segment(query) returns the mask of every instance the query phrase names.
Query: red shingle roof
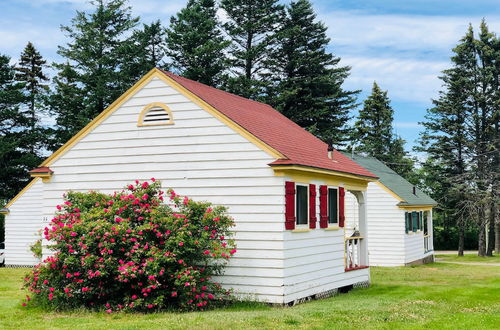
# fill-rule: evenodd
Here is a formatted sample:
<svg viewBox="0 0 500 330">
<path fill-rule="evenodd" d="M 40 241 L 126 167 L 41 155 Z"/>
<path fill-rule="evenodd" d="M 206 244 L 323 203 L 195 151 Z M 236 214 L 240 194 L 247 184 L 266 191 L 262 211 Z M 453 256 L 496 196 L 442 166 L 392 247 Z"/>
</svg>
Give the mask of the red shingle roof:
<svg viewBox="0 0 500 330">
<path fill-rule="evenodd" d="M 328 158 L 327 149 L 327 144 L 320 140 L 268 105 L 232 94 L 165 71 L 162 71 L 169 77 L 213 107 L 266 144 L 287 157 L 286 159 L 278 159 L 269 165 L 296 165 L 307 166 L 376 178 L 376 176 L 336 150 L 333 157 L 334 161 Z"/>
</svg>

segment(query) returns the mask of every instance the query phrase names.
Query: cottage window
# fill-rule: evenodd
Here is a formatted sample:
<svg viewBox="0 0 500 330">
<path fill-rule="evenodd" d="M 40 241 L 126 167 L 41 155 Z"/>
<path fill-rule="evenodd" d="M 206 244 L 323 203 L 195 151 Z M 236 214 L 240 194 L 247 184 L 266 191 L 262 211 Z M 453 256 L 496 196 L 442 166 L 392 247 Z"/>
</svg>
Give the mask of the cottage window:
<svg viewBox="0 0 500 330">
<path fill-rule="evenodd" d="M 307 225 L 308 221 L 308 211 L 309 213 L 308 204 L 308 187 L 304 185 L 297 185 L 296 188 L 296 224 L 299 225 Z"/>
<path fill-rule="evenodd" d="M 141 127 L 142 126 L 151 126 L 172 125 L 174 124 L 171 110 L 165 104 L 156 102 L 148 105 L 142 110 L 139 116 L 138 122 L 137 126 Z"/>
<path fill-rule="evenodd" d="M 335 188 L 329 188 L 328 191 L 328 223 L 331 224 L 338 225 L 338 190 Z"/>
</svg>

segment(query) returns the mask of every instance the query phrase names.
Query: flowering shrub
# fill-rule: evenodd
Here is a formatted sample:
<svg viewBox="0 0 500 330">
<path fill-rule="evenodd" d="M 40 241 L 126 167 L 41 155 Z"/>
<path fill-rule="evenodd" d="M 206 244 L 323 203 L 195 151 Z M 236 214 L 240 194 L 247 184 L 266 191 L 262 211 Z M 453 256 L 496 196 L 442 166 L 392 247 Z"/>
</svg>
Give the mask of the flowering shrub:
<svg viewBox="0 0 500 330">
<path fill-rule="evenodd" d="M 50 224 L 44 231 L 44 235 L 51 245 L 54 255 L 35 267 L 25 279 L 25 286 L 35 295 L 33 301 L 56 307 L 86 307 L 103 308 L 108 312 L 119 310 L 151 311 L 172 307 L 188 310 L 205 309 L 223 300 L 230 293 L 210 279 L 221 272 L 227 260 L 236 252 L 230 231 L 233 221 L 226 213 L 226 209 L 206 202 L 196 202 L 186 197 L 177 196 L 171 189 L 165 195 L 153 178 L 152 183 L 136 181 L 135 185 L 128 185 L 126 189 L 109 195 L 93 192 L 85 193 L 69 192 Z M 169 200 L 170 206 L 163 202 L 164 196 Z"/>
</svg>

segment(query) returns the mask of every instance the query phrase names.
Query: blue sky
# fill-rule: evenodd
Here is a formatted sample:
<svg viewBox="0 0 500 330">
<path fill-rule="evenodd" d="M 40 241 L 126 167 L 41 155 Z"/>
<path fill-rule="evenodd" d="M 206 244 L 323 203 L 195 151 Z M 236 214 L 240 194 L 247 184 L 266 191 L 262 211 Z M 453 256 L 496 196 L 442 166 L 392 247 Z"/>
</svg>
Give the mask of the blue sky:
<svg viewBox="0 0 500 330">
<path fill-rule="evenodd" d="M 408 143 L 408 149 L 412 146 L 421 129 L 418 122 L 423 120 L 427 108 L 431 106 L 431 99 L 436 97 L 441 85 L 438 77 L 443 69 L 448 67 L 452 48 L 463 35 L 471 22 L 476 29 L 482 17 L 486 19 L 492 31 L 498 32 L 500 28 L 500 6 L 498 0 L 477 0 L 473 1 L 455 0 L 363 0 L 353 1 L 337 0 L 312 0 L 320 19 L 328 26 L 331 39 L 330 50 L 342 59 L 341 63 L 352 67 L 351 75 L 344 86 L 349 89 L 361 89 L 360 102 L 370 91 L 372 83 L 376 80 L 383 89 L 388 90 L 395 113 L 395 129 Z M 76 10 L 84 10 L 89 7 L 87 0 L 0 0 L 0 53 L 7 54 L 16 60 L 27 41 L 32 41 L 48 61 L 57 61 L 57 45 L 63 44 L 66 39 L 58 27 L 69 24 Z M 164 0 L 129 0 L 134 13 L 147 23 L 160 18 L 166 26 L 170 17 L 185 5 L 186 1 Z"/>
</svg>

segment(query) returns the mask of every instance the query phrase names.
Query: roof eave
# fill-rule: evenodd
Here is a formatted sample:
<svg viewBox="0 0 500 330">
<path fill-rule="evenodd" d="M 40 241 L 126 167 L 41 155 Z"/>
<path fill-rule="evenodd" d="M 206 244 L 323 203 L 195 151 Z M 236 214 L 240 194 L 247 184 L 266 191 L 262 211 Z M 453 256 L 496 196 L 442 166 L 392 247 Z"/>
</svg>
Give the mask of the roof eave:
<svg viewBox="0 0 500 330">
<path fill-rule="evenodd" d="M 369 182 L 373 182 L 378 181 L 378 177 L 366 176 L 349 172 L 339 171 L 312 166 L 299 164 L 292 164 L 294 163 L 286 164 L 275 164 L 271 163 L 267 164 L 274 169 L 290 169 L 301 170 L 309 172 L 317 172 L 323 174 L 341 176 L 354 178 L 359 180 L 363 180 Z"/>
</svg>

